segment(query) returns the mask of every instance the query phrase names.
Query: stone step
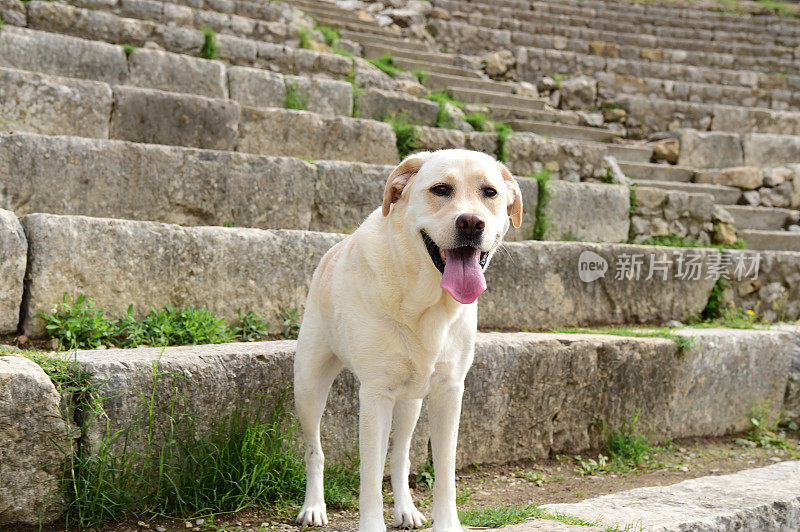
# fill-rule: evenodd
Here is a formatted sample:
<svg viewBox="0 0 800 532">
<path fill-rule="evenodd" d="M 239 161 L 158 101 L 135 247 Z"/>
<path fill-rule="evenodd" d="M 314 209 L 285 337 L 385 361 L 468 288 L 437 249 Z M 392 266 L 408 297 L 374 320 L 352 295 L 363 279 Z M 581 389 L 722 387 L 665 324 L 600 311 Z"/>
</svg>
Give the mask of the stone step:
<svg viewBox="0 0 800 532">
<path fill-rule="evenodd" d="M 513 84 L 504 82 L 499 82 L 487 79 L 483 79 L 474 77 L 467 77 L 442 74 L 434 70 L 425 71 L 426 76 L 423 83 L 427 87 L 433 90 L 446 89 L 450 87 L 455 87 L 502 93 L 514 94 L 515 88 Z"/>
<path fill-rule="evenodd" d="M 410 58 L 402 55 L 392 56 L 392 57 L 397 66 L 410 71 L 415 70 L 419 70 L 426 74 L 435 73 L 441 75 L 462 77 L 480 79 L 482 75 L 474 70 L 465 67 L 449 65 L 438 63 L 433 63 L 423 60 Z"/>
<path fill-rule="evenodd" d="M 649 163 L 650 162 L 638 163 L 627 162 L 619 161 L 620 168 L 627 177 L 638 180 L 651 180 L 675 182 L 690 182 L 694 176 L 695 170 L 692 168 L 672 165 Z"/>
<path fill-rule="evenodd" d="M 501 13 L 512 18 L 540 24 L 550 22 L 557 17 L 564 24 L 571 24 L 576 27 L 621 28 L 626 24 L 629 28 L 633 23 L 644 34 L 650 33 L 676 39 L 695 39 L 699 42 L 705 39 L 721 42 L 725 44 L 744 43 L 752 47 L 778 44 L 782 47 L 792 47 L 798 45 L 798 37 L 783 35 L 779 41 L 763 27 L 763 23 L 749 31 L 740 26 L 732 26 L 728 31 L 718 28 L 693 28 L 691 20 L 683 18 L 678 19 L 662 16 L 655 18 L 625 11 L 611 14 L 599 14 L 593 10 L 564 12 L 552 9 L 519 9 L 500 6 Z M 436 1 L 437 6 L 454 11 L 468 13 L 475 11 L 487 14 L 498 14 L 498 6 L 485 2 L 465 2 L 458 0 Z M 736 40 L 738 32 L 746 32 L 746 36 Z"/>
<path fill-rule="evenodd" d="M 509 125 L 515 130 L 532 132 L 544 136 L 585 141 L 604 142 L 610 142 L 619 136 L 611 131 L 602 129 L 573 125 L 555 124 L 557 123 L 528 120 L 510 120 Z"/>
<path fill-rule="evenodd" d="M 508 122 L 510 125 L 517 121 L 528 121 L 547 122 L 574 125 L 578 125 L 582 122 L 580 117 L 576 112 L 553 109 L 534 109 L 494 104 L 489 107 L 489 116 L 496 120 Z M 525 131 L 524 125 L 517 130 Z"/>
<path fill-rule="evenodd" d="M 395 44 L 374 42 L 370 37 L 369 40 L 360 41 L 364 49 L 364 56 L 368 58 L 375 58 L 388 53 L 394 58 L 402 58 L 412 61 L 423 61 L 432 65 L 440 64 L 444 66 L 457 66 L 457 59 L 455 55 L 435 52 L 414 50 L 408 50 L 397 47 Z"/>
<path fill-rule="evenodd" d="M 644 180 L 639 181 L 643 186 L 677 190 L 692 193 L 702 193 L 709 194 L 714 197 L 715 203 L 723 205 L 732 205 L 736 204 L 741 196 L 741 190 L 737 188 L 720 185 L 689 183 L 671 181 Z"/>
<path fill-rule="evenodd" d="M 368 32 L 391 37 L 402 37 L 401 31 L 387 27 L 380 27 L 375 22 L 354 20 L 341 16 L 328 14 L 316 13 L 312 17 L 321 24 L 352 31 L 363 32 Z"/>
<path fill-rule="evenodd" d="M 194 57 L 204 42 L 204 37 L 201 31 L 186 27 L 174 27 L 149 21 L 121 17 L 107 11 L 76 8 L 70 5 L 33 0 L 26 4 L 28 13 L 27 22 L 29 28 L 37 30 L 115 44 L 126 45 L 142 48 L 148 42 L 155 43 L 169 51 Z M 218 58 L 233 64 L 264 68 L 274 71 L 313 75 L 323 74 L 334 79 L 346 79 L 354 70 L 359 81 L 382 74 L 373 67 L 340 55 L 296 48 L 252 39 L 244 39 L 220 33 L 217 37 Z M 387 82 L 384 75 L 380 82 Z"/>
<path fill-rule="evenodd" d="M 743 470 L 733 474 L 708 476 L 687 480 L 673 485 L 639 488 L 568 504 L 549 504 L 544 506 L 549 510 L 593 521 L 599 521 L 600 526 L 621 528 L 632 527 L 642 530 L 657 530 L 666 532 L 688 530 L 732 531 L 737 530 L 795 530 L 800 528 L 800 461 L 787 461 L 766 467 Z"/>
<path fill-rule="evenodd" d="M 0 102 L 0 118 L 2 130 L 113 139 L 147 143 L 237 151 L 259 154 L 346 160 L 386 164 L 397 163 L 396 139 L 391 126 L 382 122 L 279 108 L 260 108 L 244 106 L 232 100 L 121 86 L 110 86 L 104 83 L 55 77 L 18 70 L 0 68 L 0 77 L 6 96 Z"/>
<path fill-rule="evenodd" d="M 497 104 L 497 105 L 510 106 L 540 110 L 544 109 L 546 103 L 545 99 L 527 97 L 521 95 L 505 93 L 500 93 L 486 90 L 467 88 L 452 85 L 447 87 L 447 89 L 455 99 L 468 103 L 486 104 L 490 106 Z"/>
<path fill-rule="evenodd" d="M 341 28 L 340 32 L 343 38 L 364 44 L 369 43 L 376 45 L 385 46 L 392 50 L 416 50 L 422 52 L 430 52 L 430 46 L 423 42 L 407 39 L 399 39 L 380 35 L 376 35 L 371 32 L 363 32 L 353 31 Z"/>
<path fill-rule="evenodd" d="M 745 242 L 747 249 L 756 250 L 770 250 L 795 251 L 800 251 L 800 233 L 785 231 L 751 230 L 743 230 L 738 233 Z"/>
<path fill-rule="evenodd" d="M 29 245 L 35 252 L 29 253 L 27 299 L 21 327 L 31 338 L 42 335 L 45 327 L 35 314 L 48 311 L 68 292 L 89 294 L 112 315 L 124 311 L 131 302 L 139 314 L 168 304 L 191 303 L 206 306 L 223 318 L 235 320 L 239 307 L 271 319 L 284 309 L 302 306 L 311 274 L 324 253 L 345 235 L 326 233 L 214 227 L 188 227 L 150 222 L 40 214 L 20 217 Z M 498 253 L 487 270 L 488 289 L 479 306 L 479 327 L 493 329 L 545 329 L 557 326 L 583 326 L 609 324 L 662 323 L 672 319 L 681 320 L 704 309 L 716 277 L 680 277 L 676 264 L 669 263 L 665 277 L 656 276 L 648 280 L 615 280 L 616 265 L 627 253 L 664 254 L 664 259 L 690 253 L 705 267 L 718 259 L 718 249 L 661 249 L 638 245 L 525 241 L 504 243 L 504 253 Z M 607 264 L 609 274 L 588 283 L 580 280 L 578 259 L 584 251 L 591 251 Z M 257 290 L 252 290 L 254 279 L 270 279 Z M 73 250 L 78 249 L 91 260 L 76 260 Z M 555 282 L 559 288 L 558 295 L 550 290 Z M 228 267 L 235 256 L 236 269 Z M 112 291 L 108 281 L 114 279 Z"/>
<path fill-rule="evenodd" d="M 605 144 L 602 145 L 606 147 L 607 153 L 620 161 L 633 162 L 646 162 L 650 160 L 653 152 L 652 147 L 644 145 Z"/>
<path fill-rule="evenodd" d="M 793 217 L 796 219 L 800 212 L 787 209 L 739 205 L 729 205 L 724 207 L 734 218 L 736 226 L 743 229 L 748 229 L 766 231 L 779 231 L 783 229 L 789 219 Z"/>
</svg>

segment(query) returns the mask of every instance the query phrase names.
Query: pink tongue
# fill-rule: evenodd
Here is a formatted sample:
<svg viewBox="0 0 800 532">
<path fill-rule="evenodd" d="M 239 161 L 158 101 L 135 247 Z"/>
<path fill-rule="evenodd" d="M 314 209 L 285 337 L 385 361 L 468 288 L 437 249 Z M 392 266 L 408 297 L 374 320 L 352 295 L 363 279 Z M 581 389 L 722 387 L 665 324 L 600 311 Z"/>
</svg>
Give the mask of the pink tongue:
<svg viewBox="0 0 800 532">
<path fill-rule="evenodd" d="M 479 295 L 486 290 L 487 286 L 482 269 L 479 263 L 480 251 L 471 247 L 463 247 L 445 251 L 446 263 L 440 287 L 444 289 L 457 301 L 463 304 L 469 304 L 476 300 Z"/>
</svg>

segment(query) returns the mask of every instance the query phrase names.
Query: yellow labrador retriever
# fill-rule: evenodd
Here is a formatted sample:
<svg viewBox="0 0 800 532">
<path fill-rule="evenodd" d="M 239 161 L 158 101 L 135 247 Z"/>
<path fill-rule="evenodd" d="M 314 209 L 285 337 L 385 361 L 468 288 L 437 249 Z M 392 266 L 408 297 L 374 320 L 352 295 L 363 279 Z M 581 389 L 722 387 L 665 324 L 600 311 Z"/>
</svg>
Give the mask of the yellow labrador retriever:
<svg viewBox="0 0 800 532">
<path fill-rule="evenodd" d="M 444 150 L 411 155 L 392 171 L 386 184 L 382 206 L 374 211 L 354 233 L 333 247 L 322 259 L 312 279 L 294 363 L 294 398 L 306 448 L 305 459 L 307 482 L 304 503 L 296 522 L 319 527 L 328 524 L 323 493 L 323 454 L 320 441 L 320 423 L 330 386 L 342 367 L 347 367 L 359 378 L 360 532 L 383 532 L 386 528 L 383 517 L 382 479 L 392 419 L 395 427 L 390 469 L 394 500 L 394 525 L 406 528 L 420 527 L 426 520 L 413 504 L 408 485 L 410 443 L 424 396 L 429 395 L 429 415 L 435 479 L 432 518 L 435 532 L 461 531 L 455 500 L 455 453 L 464 380 L 473 359 L 477 325 L 477 298 L 486 288 L 484 271 L 509 227 L 509 216 L 515 227 L 521 226 L 522 200 L 519 186 L 506 167 L 486 154 L 464 150 Z"/>
</svg>

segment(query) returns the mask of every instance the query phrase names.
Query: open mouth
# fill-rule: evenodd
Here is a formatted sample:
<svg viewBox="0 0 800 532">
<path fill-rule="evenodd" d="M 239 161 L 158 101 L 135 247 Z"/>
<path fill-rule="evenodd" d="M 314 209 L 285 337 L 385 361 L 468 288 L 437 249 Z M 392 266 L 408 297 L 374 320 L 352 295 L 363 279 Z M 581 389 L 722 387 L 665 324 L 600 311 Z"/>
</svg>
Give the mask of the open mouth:
<svg viewBox="0 0 800 532">
<path fill-rule="evenodd" d="M 421 231 L 422 238 L 431 259 L 436 268 L 444 275 L 447 259 L 447 255 L 444 250 L 438 247 L 425 231 Z M 473 253 L 477 250 L 470 246 L 465 246 L 449 250 L 460 256 L 469 253 Z M 481 268 L 485 268 L 488 256 L 488 252 L 481 252 L 478 262 Z"/>
</svg>

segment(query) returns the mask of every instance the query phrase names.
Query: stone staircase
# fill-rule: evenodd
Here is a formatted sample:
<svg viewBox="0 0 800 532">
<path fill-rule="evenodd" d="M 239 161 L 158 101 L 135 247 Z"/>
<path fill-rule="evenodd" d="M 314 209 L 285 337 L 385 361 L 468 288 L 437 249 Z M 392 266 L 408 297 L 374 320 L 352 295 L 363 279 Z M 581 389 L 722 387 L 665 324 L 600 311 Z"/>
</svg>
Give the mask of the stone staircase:
<svg viewBox="0 0 800 532">
<path fill-rule="evenodd" d="M 386 116 L 404 112 L 413 118 L 418 149 L 467 148 L 498 154 L 518 177 L 526 206 L 522 229 L 511 231 L 486 276 L 490 289 L 481 300 L 479 320 L 482 332 L 472 389 L 518 374 L 512 390 L 486 408 L 476 391 L 467 407 L 461 462 L 501 460 L 583 449 L 598 442 L 587 413 L 597 403 L 612 423 L 632 414 L 614 398 L 625 394 L 631 407 L 644 407 L 646 421 L 676 435 L 706 435 L 746 429 L 752 401 L 769 396 L 779 409 L 791 371 L 793 336 L 780 331 L 686 331 L 697 338 L 699 356 L 686 360 L 672 340 L 597 335 L 531 334 L 517 331 L 571 327 L 661 325 L 695 315 L 704 309 L 721 270 L 694 280 L 679 279 L 678 266 L 694 257 L 706 274 L 725 259 L 763 258 L 757 277 L 732 281 L 730 301 L 775 318 L 774 301 L 782 301 L 782 317 L 800 318 L 800 238 L 786 228 L 799 222 L 796 202 L 779 205 L 771 191 L 800 180 L 793 172 L 800 143 L 800 113 L 794 110 L 794 44 L 800 32 L 783 19 L 744 17 L 750 35 L 739 39 L 728 15 L 693 16 L 702 11 L 585 0 L 579 3 L 503 0 L 493 3 L 434 0 L 426 20 L 436 37 L 414 30 L 416 17 L 402 28 L 366 4 L 343 6 L 320 0 L 280 2 L 182 0 L 0 1 L 0 255 L 0 334 L 45 335 L 38 312 L 47 312 L 67 294 L 88 294 L 110 314 L 187 304 L 204 305 L 230 322 L 242 308 L 272 321 L 271 333 L 280 333 L 279 312 L 303 305 L 310 276 L 322 254 L 377 207 L 388 174 L 400 158 L 397 135 Z M 218 370 L 229 363 L 273 380 L 242 392 L 242 400 L 258 403 L 288 385 L 294 343 L 268 342 L 263 344 L 169 348 L 163 361 L 177 372 L 192 371 L 204 385 L 193 394 L 236 388 Z M 160 349 L 80 354 L 82 365 L 108 377 L 125 394 Z M 424 97 L 437 89 L 514 129 L 507 139 L 496 132 L 436 127 L 441 104 Z M 668 232 L 710 243 L 723 207 L 750 250 L 666 248 L 626 243 Z M 592 101 L 567 96 L 566 85 L 545 88 L 541 78 L 567 69 L 596 76 Z M 631 254 L 672 261 L 663 278 L 633 279 L 615 273 Z M 518 428 L 494 423 L 535 395 L 550 420 L 544 429 L 532 408 Z M 681 143 L 680 156 L 669 165 L 660 159 L 651 133 L 668 130 Z M 513 49 L 516 75 L 491 73 L 486 53 Z M 692 418 L 692 411 L 728 394 L 738 399 L 715 410 L 716 420 L 705 425 Z M 730 171 L 747 165 L 761 171 L 762 187 L 743 188 Z M 586 255 L 606 264 L 605 275 L 587 283 L 578 267 Z M 367 61 L 388 53 L 399 68 L 421 73 L 390 76 Z M 331 456 L 343 455 L 354 437 L 339 421 Z M 314 24 L 339 28 L 342 48 L 330 47 Z M 569 385 L 580 398 L 580 412 L 564 402 L 563 387 Z M 668 382 L 653 398 L 642 393 L 640 382 Z M 545 192 L 529 175 L 544 169 L 553 174 Z M 334 414 L 352 418 L 354 405 L 342 396 Z M 13 369 L 47 388 L 33 367 Z M 427 440 L 416 442 L 416 464 L 426 458 Z M 623 121 L 604 120 L 606 109 L 624 110 Z M 217 363 L 196 373 L 196 361 L 212 359 Z M 113 424 L 128 414 L 108 411 Z M 633 23 L 644 29 L 634 34 L 623 29 Z M 698 391 L 695 381 L 717 383 Z M 720 364 L 738 370 L 719 373 Z"/>
<path fill-rule="evenodd" d="M 724 167 L 755 166 L 766 171 L 774 167 L 800 162 L 798 117 L 795 100 L 800 83 L 795 52 L 800 26 L 787 18 L 751 14 L 743 18 L 691 6 L 669 11 L 659 7 L 629 10 L 613 2 L 573 3 L 553 2 L 489 3 L 455 0 L 435 0 L 424 19 L 440 50 L 438 55 L 418 41 L 395 39 L 372 43 L 366 30 L 342 34 L 363 44 L 366 56 L 374 57 L 387 52 L 431 73 L 432 87 L 459 90 L 438 77 L 444 66 L 484 63 L 483 79 L 487 78 L 487 57 L 505 47 L 516 67 L 498 78 L 534 83 L 541 88 L 544 76 L 592 76 L 594 93 L 588 99 L 554 109 L 552 97 L 546 111 L 523 117 L 520 103 L 515 111 L 494 96 L 480 94 L 493 116 L 507 120 L 514 129 L 554 137 L 607 143 L 679 128 L 737 132 L 746 156 L 738 160 L 724 161 Z M 747 205 L 772 220 L 769 231 L 751 215 L 735 218 L 746 243 L 753 249 L 800 249 L 800 234 L 780 232 L 788 228 L 797 229 L 800 192 L 766 200 L 711 182 L 696 182 L 695 174 L 711 167 L 708 160 L 674 165 L 650 164 L 649 157 L 616 153 L 625 172 L 642 184 L 668 190 L 711 194 L 719 205 Z M 603 128 L 591 127 L 577 111 L 590 111 L 607 105 L 624 109 L 623 123 L 605 123 Z M 301 8 L 335 13 L 337 4 L 321 0 L 297 0 Z M 766 153 L 747 149 L 747 144 L 772 146 Z M 684 145 L 681 159 L 691 160 L 692 147 Z M 780 218 L 785 222 L 777 228 L 774 221 Z"/>
</svg>

